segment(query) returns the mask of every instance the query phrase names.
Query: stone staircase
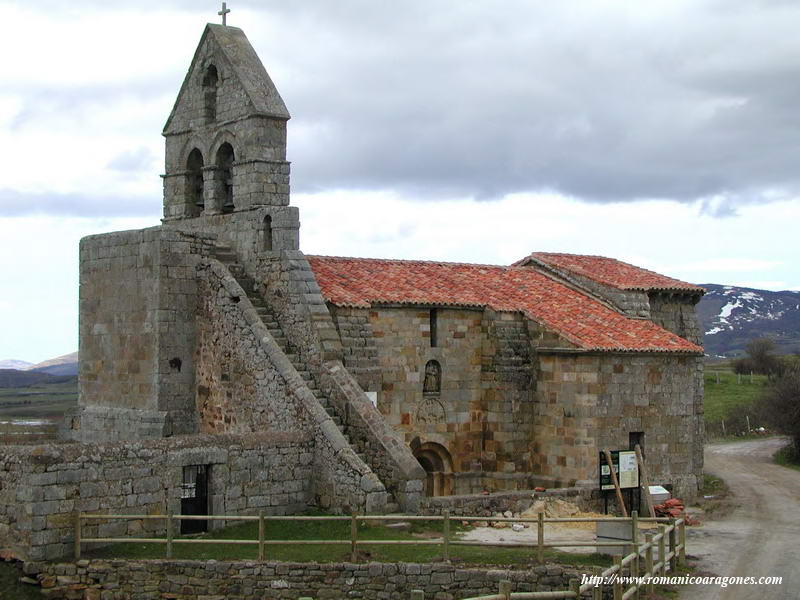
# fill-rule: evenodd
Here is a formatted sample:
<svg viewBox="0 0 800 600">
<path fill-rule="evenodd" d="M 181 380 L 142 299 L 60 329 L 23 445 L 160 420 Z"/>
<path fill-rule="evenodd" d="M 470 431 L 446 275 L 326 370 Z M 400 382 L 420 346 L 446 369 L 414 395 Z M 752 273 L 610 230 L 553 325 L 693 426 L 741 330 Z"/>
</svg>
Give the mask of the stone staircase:
<svg viewBox="0 0 800 600">
<path fill-rule="evenodd" d="M 284 333 L 273 311 L 264 301 L 256 290 L 254 280 L 245 273 L 244 267 L 240 264 L 234 251 L 228 246 L 217 245 L 214 254 L 215 258 L 224 264 L 246 293 L 260 318 L 278 345 L 293 365 L 305 382 L 308 388 L 314 395 L 335 423 L 359 458 L 372 469 L 373 466 L 366 452 L 365 443 L 362 439 L 353 436 L 348 430 L 346 421 L 326 395 L 317 385 L 312 375 L 301 359 L 296 349 L 290 343 Z M 392 501 L 387 504 L 387 512 L 396 512 L 400 509 L 397 503 Z"/>
</svg>

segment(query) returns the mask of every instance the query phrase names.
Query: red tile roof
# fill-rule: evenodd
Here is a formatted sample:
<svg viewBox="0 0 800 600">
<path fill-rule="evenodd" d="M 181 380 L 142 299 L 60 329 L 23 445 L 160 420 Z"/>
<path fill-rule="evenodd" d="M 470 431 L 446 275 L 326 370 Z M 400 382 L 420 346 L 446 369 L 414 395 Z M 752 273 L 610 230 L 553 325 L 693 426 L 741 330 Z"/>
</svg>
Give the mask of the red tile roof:
<svg viewBox="0 0 800 600">
<path fill-rule="evenodd" d="M 634 290 L 645 291 L 666 290 L 704 293 L 703 288 L 695 285 L 677 280 L 615 259 L 600 256 L 537 252 L 514 264 L 521 265 L 533 259 L 553 268 L 565 270 L 603 284 L 623 290 Z"/>
<path fill-rule="evenodd" d="M 307 256 L 325 299 L 337 306 L 367 307 L 387 303 L 488 307 L 500 311 L 519 311 L 561 336 L 582 350 L 701 353 L 702 348 L 658 326 L 649 320 L 630 318 L 530 267 L 511 267 L 469 264 L 313 256 Z"/>
</svg>

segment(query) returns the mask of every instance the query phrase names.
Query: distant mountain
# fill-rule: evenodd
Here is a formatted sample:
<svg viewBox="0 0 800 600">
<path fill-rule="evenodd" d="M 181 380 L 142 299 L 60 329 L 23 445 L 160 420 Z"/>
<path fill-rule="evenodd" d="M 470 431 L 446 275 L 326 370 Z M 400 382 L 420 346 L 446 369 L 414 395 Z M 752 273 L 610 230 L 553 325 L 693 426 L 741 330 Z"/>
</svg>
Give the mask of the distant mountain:
<svg viewBox="0 0 800 600">
<path fill-rule="evenodd" d="M 78 353 L 74 352 L 35 364 L 24 361 L 10 360 L 0 362 L 0 388 L 9 388 L 26 387 L 42 383 L 63 383 L 76 378 L 78 371 Z"/>
<path fill-rule="evenodd" d="M 48 373 L 54 375 L 76 375 L 78 371 L 78 352 L 74 352 L 69 354 L 64 355 L 54 358 L 29 366 L 24 370 Z"/>
<path fill-rule="evenodd" d="M 28 363 L 30 362 L 14 359 L 9 359 L 0 361 L 0 369 L 7 369 L 24 370 L 30 367 L 34 366 L 33 363 Z"/>
<path fill-rule="evenodd" d="M 790 291 L 771 291 L 716 284 L 700 284 L 708 291 L 697 306 L 698 315 L 704 334 L 705 352 L 710 355 L 731 357 L 744 354 L 746 345 L 750 339 L 768 337 L 774 339 L 781 354 L 800 353 L 800 292 Z"/>
</svg>

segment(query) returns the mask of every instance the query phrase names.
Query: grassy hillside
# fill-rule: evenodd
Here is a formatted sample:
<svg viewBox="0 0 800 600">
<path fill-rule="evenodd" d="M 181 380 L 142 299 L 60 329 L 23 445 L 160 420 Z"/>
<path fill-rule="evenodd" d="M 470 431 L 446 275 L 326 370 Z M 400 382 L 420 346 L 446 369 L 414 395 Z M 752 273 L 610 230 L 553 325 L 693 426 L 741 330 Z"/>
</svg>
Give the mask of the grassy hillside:
<svg viewBox="0 0 800 600">
<path fill-rule="evenodd" d="M 722 420 L 726 425 L 725 434 L 734 434 L 746 428 L 743 416 L 749 414 L 753 428 L 761 425 L 751 413 L 747 410 L 763 392 L 768 382 L 766 376 L 760 375 L 749 376 L 745 375 L 739 376 L 733 373 L 726 364 L 720 365 L 707 365 L 705 376 L 705 415 L 707 430 L 711 438 L 722 435 Z"/>
</svg>

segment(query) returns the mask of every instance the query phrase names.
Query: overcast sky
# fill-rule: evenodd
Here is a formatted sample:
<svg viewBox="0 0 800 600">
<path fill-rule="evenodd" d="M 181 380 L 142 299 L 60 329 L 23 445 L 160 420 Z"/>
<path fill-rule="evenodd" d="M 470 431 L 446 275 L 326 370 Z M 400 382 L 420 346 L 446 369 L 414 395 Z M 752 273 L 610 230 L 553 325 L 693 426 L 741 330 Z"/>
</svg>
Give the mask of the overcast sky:
<svg viewBox="0 0 800 600">
<path fill-rule="evenodd" d="M 770 289 L 800 289 L 797 235 L 800 211 L 800 3 L 787 0 L 630 1 L 458 0 L 379 2 L 372 0 L 230 0 L 228 23 L 244 29 L 291 111 L 288 154 L 292 164 L 293 203 L 301 207 L 301 247 L 306 253 L 450 260 L 508 264 L 535 250 L 610 255 L 695 283 L 728 283 Z M 38 0 L 0 3 L 5 26 L 0 41 L 0 295 L 0 359 L 42 360 L 77 349 L 77 243 L 86 234 L 156 225 L 161 213 L 162 129 L 206 22 L 218 22 L 219 2 L 209 0 L 103 1 Z"/>
</svg>

